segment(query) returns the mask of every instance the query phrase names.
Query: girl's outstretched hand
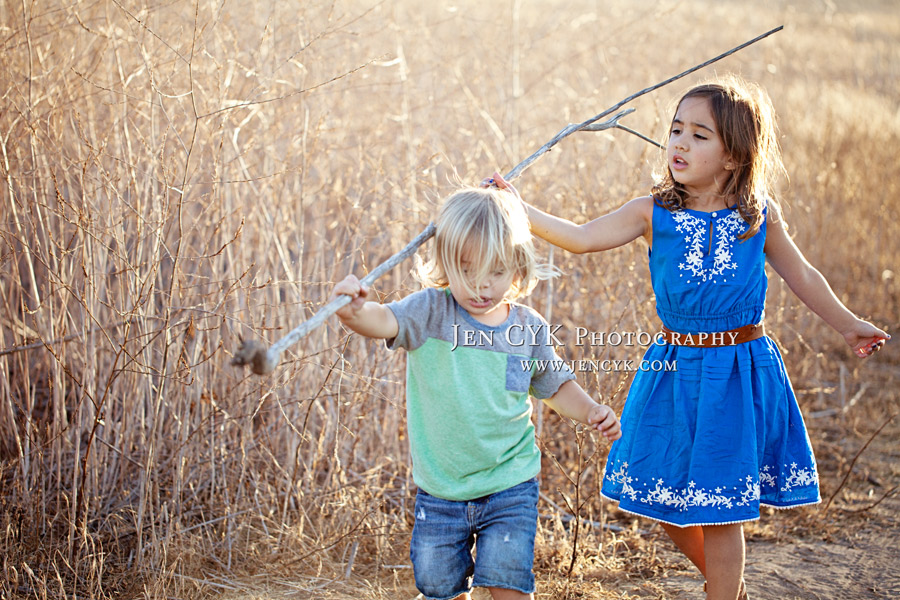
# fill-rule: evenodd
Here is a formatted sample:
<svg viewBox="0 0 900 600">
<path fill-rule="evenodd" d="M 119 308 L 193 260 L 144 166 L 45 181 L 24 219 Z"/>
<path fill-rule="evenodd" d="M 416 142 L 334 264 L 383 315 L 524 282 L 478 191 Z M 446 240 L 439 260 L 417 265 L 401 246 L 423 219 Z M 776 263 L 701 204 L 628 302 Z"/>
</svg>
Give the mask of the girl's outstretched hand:
<svg viewBox="0 0 900 600">
<path fill-rule="evenodd" d="M 620 423 L 613 410 L 608 405 L 599 405 L 591 409 L 587 421 L 589 426 L 598 431 L 611 442 L 621 438 L 621 428 Z"/>
<path fill-rule="evenodd" d="M 508 190 L 521 200 L 521 196 L 512 184 L 504 179 L 501 174 L 495 171 L 492 176 L 493 177 L 483 179 L 479 186 L 484 188 L 495 187 L 501 189 Z"/>
<path fill-rule="evenodd" d="M 861 358 L 865 358 L 882 348 L 891 337 L 890 335 L 866 321 L 858 319 L 853 328 L 843 332 L 842 333 L 846 341 L 853 349 L 855 354 Z"/>
</svg>

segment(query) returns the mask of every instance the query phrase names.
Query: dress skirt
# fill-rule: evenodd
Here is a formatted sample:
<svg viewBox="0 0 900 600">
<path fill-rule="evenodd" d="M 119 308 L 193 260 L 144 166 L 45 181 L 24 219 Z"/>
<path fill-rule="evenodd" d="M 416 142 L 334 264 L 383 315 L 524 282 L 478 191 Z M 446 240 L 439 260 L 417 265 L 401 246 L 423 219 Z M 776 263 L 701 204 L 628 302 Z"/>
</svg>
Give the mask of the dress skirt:
<svg viewBox="0 0 900 600">
<path fill-rule="evenodd" d="M 647 350 L 643 364 L 659 368 L 638 371 L 631 386 L 621 419 L 623 435 L 610 449 L 601 494 L 618 502 L 622 510 L 677 526 L 728 524 L 759 519 L 761 505 L 784 508 L 820 502 L 816 465 L 807 432 L 780 353 L 772 340 L 765 336 L 743 344 L 709 348 L 654 344 Z"/>
</svg>

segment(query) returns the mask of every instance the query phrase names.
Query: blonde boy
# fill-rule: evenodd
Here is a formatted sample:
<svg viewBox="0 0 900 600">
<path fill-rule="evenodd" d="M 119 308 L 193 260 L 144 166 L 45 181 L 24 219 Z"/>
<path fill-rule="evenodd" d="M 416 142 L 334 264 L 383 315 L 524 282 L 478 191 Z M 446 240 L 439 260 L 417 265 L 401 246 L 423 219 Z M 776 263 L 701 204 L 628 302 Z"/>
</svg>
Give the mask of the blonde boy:
<svg viewBox="0 0 900 600">
<path fill-rule="evenodd" d="M 533 567 L 540 461 L 531 420 L 531 396 L 541 399 L 559 413 L 595 427 L 611 442 L 621 436 L 618 419 L 610 407 L 594 402 L 577 383 L 574 375 L 553 352 L 549 324 L 534 310 L 514 301 L 532 291 L 538 280 L 555 276 L 554 270 L 537 262 L 524 206 L 509 191 L 466 187 L 446 199 L 439 214 L 431 260 L 417 270 L 425 289 L 387 305 L 366 300 L 369 291 L 352 274 L 336 285 L 333 294 L 353 296 L 353 301 L 337 313 L 343 324 L 360 335 L 384 339 L 389 349 L 407 349 L 407 416 L 414 480 L 418 487 L 410 553 L 417 586 L 426 597 L 435 599 L 468 598 L 472 587 L 489 587 L 494 600 L 533 598 L 534 585 Z"/>
</svg>

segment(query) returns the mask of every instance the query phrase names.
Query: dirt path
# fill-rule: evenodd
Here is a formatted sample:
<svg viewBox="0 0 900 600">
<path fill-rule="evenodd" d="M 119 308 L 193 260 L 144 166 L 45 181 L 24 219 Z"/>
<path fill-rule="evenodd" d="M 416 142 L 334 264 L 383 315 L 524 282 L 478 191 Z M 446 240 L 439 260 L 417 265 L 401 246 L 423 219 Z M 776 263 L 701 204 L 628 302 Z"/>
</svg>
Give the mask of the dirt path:
<svg viewBox="0 0 900 600">
<path fill-rule="evenodd" d="M 797 541 L 787 544 L 777 544 L 769 542 L 751 542 L 748 546 L 747 580 L 752 581 L 755 591 L 754 598 L 805 599 L 829 600 L 836 599 L 900 598 L 900 551 L 897 544 L 897 528 L 890 532 L 860 532 L 852 539 L 840 542 L 810 541 Z"/>
<path fill-rule="evenodd" d="M 861 525 L 857 515 L 846 515 L 847 527 L 822 539 L 752 538 L 747 541 L 746 578 L 752 600 L 859 600 L 900 598 L 900 519 L 900 501 L 895 498 L 886 501 L 866 517 L 866 523 Z M 627 586 L 617 591 L 627 591 L 640 598 L 655 597 L 676 600 L 703 599 L 699 577 L 690 572 L 687 563 L 663 542 L 660 552 L 668 561 L 684 563 L 685 569 L 653 584 Z M 839 523 L 842 519 L 839 514 L 834 520 Z"/>
<path fill-rule="evenodd" d="M 805 537 L 791 537 L 784 531 L 774 536 L 771 531 L 753 533 L 753 526 L 748 528 L 746 579 L 752 600 L 863 600 L 900 598 L 900 519 L 900 498 L 888 498 L 874 510 L 861 514 L 828 512 L 829 525 L 821 527 L 820 540 L 809 534 L 817 529 L 805 529 Z M 651 598 L 658 600 L 703 600 L 702 578 L 662 535 L 653 544 L 660 561 L 667 566 L 662 575 L 639 580 L 624 572 L 611 574 L 601 581 L 586 577 L 568 589 L 558 576 L 538 570 L 538 600 L 640 600 Z M 397 567 L 392 586 L 365 583 L 366 576 L 340 581 L 269 581 L 262 586 L 248 582 L 240 586 L 243 591 L 220 596 L 229 600 L 297 599 L 346 600 L 353 598 L 396 598 L 414 600 L 421 598 L 415 589 L 410 569 Z M 487 590 L 476 589 L 472 600 L 490 600 Z M 825 518 L 813 512 L 811 519 Z M 788 523 L 789 516 L 775 518 Z"/>
</svg>

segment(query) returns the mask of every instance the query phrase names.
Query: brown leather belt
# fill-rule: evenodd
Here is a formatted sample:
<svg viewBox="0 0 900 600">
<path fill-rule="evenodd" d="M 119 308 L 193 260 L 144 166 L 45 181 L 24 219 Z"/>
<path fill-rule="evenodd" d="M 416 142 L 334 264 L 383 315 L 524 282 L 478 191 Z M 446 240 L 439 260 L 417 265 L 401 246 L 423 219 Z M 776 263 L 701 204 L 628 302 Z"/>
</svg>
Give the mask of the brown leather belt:
<svg viewBox="0 0 900 600">
<path fill-rule="evenodd" d="M 706 348 L 735 345 L 745 343 L 765 336 L 764 323 L 760 323 L 747 325 L 731 330 L 720 332 L 706 332 L 685 334 L 672 331 L 666 327 L 662 326 L 661 339 L 668 344 Z"/>
</svg>

